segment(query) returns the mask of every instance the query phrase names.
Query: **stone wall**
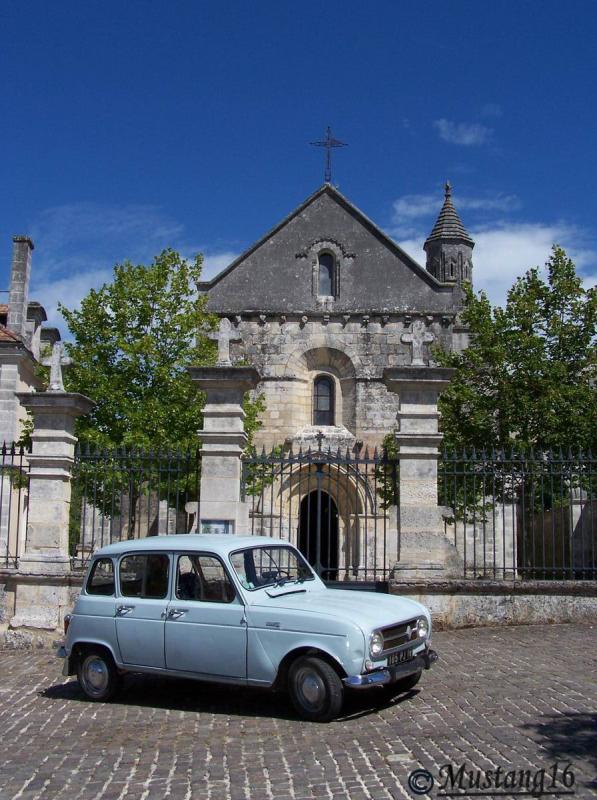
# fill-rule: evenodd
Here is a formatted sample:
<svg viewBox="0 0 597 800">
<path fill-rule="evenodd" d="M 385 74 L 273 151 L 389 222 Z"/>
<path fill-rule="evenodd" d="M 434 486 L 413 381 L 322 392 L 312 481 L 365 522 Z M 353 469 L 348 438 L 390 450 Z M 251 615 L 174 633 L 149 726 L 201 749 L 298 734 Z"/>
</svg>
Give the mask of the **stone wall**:
<svg viewBox="0 0 597 800">
<path fill-rule="evenodd" d="M 533 581 L 517 582 L 495 581 L 475 581 L 471 580 L 421 583 L 394 583 L 390 585 L 390 593 L 405 596 L 423 603 L 431 612 L 434 626 L 438 629 L 501 625 L 576 622 L 583 621 L 594 624 L 597 620 L 597 584 L 593 582 L 569 582 Z"/>
<path fill-rule="evenodd" d="M 385 435 L 395 429 L 399 400 L 382 382 L 384 367 L 410 364 L 410 347 L 401 341 L 401 335 L 410 329 L 416 315 L 310 315 L 237 315 L 233 320 L 242 339 L 240 343 L 232 345 L 232 357 L 238 361 L 246 359 L 258 369 L 262 379 L 256 391 L 264 395 L 266 406 L 262 429 L 256 437 L 256 445 L 269 448 L 295 436 L 301 429 L 312 424 L 313 382 L 317 375 L 324 373 L 333 377 L 336 389 L 336 424 L 345 428 L 366 446 L 380 446 Z M 452 317 L 437 314 L 424 317 L 427 329 L 435 338 L 434 344 L 449 350 L 452 345 Z"/>
</svg>

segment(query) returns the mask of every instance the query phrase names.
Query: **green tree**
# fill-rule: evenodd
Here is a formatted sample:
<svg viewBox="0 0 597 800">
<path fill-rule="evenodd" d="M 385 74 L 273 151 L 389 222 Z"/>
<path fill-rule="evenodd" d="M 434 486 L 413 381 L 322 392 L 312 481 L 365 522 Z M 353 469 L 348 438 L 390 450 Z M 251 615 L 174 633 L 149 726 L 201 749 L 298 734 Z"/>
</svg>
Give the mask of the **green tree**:
<svg viewBox="0 0 597 800">
<path fill-rule="evenodd" d="M 66 345 L 73 363 L 66 375 L 67 389 L 89 395 L 97 404 L 93 411 L 78 421 L 78 436 L 82 443 L 106 447 L 130 446 L 153 449 L 170 448 L 182 449 L 197 446 L 197 432 L 201 427 L 204 396 L 196 390 L 186 370 L 188 365 L 209 365 L 214 363 L 216 350 L 214 342 L 201 332 L 215 328 L 218 319 L 206 311 L 206 298 L 197 295 L 194 287 L 201 274 L 202 259 L 199 255 L 192 264 L 170 249 L 157 256 L 150 265 L 136 265 L 126 262 L 115 267 L 113 281 L 96 290 L 92 289 L 76 311 L 60 307 L 74 341 Z M 262 404 L 246 402 L 249 434 L 259 426 L 258 415 Z"/>
<path fill-rule="evenodd" d="M 597 375 L 596 342 L 597 294 L 594 289 L 585 289 L 572 261 L 561 247 L 555 246 L 544 270 L 535 267 L 518 279 L 508 293 L 506 307 L 492 307 L 485 293 L 475 294 L 468 288 L 462 317 L 471 332 L 471 345 L 462 353 L 436 353 L 441 364 L 457 369 L 449 389 L 440 397 L 440 409 L 445 442 L 448 447 L 506 448 L 594 448 L 597 442 L 597 398 L 595 380 Z"/>
<path fill-rule="evenodd" d="M 141 495 L 158 494 L 160 500 L 176 494 L 188 500 L 195 499 L 197 473 L 195 457 L 172 462 L 156 459 L 155 453 L 161 451 L 195 452 L 199 444 L 197 432 L 202 426 L 202 412 L 205 396 L 196 389 L 187 372 L 189 365 L 211 365 L 215 362 L 216 345 L 206 334 L 219 320 L 206 310 L 206 298 L 197 294 L 195 287 L 201 273 L 202 257 L 198 256 L 191 264 L 170 248 L 159 254 L 150 265 L 136 265 L 126 262 L 115 267 L 113 281 L 88 293 L 77 310 L 60 307 L 73 339 L 66 347 L 73 362 L 65 377 L 66 389 L 90 396 L 97 403 L 91 413 L 77 420 L 77 434 L 82 445 L 102 452 L 79 463 L 73 492 L 79 501 L 72 504 L 71 537 L 74 546 L 79 539 L 81 497 L 92 496 L 94 505 L 106 516 L 118 515 L 121 497 L 127 497 L 130 536 L 139 520 L 138 502 Z M 244 404 L 249 442 L 260 425 L 259 416 L 264 407 L 262 397 L 251 400 L 247 397 Z M 130 453 L 132 448 L 143 452 L 136 457 Z"/>
</svg>

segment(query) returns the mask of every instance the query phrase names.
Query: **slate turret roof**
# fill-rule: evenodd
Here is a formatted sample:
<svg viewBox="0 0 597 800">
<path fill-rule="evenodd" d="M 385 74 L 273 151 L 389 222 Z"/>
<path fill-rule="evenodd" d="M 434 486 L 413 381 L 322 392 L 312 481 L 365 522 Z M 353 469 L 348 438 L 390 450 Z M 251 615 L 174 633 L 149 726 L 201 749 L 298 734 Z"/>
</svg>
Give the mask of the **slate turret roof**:
<svg viewBox="0 0 597 800">
<path fill-rule="evenodd" d="M 448 181 L 445 185 L 445 200 L 436 222 L 431 233 L 427 239 L 426 242 L 447 239 L 457 239 L 464 240 L 472 244 L 473 240 L 465 228 L 452 202 L 452 188 Z"/>
</svg>

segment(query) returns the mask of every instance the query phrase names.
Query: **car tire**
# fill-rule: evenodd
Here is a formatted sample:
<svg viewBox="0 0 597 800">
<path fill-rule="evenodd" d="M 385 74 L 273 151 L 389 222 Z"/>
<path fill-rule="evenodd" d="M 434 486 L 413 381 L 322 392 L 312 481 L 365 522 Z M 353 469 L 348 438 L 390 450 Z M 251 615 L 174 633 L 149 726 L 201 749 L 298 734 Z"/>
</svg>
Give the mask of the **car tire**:
<svg viewBox="0 0 597 800">
<path fill-rule="evenodd" d="M 391 697 L 409 691 L 418 684 L 422 676 L 422 670 L 419 671 L 388 685 L 384 686 L 383 689 L 387 696 Z"/>
<path fill-rule="evenodd" d="M 317 657 L 300 657 L 293 662 L 288 673 L 288 687 L 291 699 L 294 707 L 301 717 L 311 721 L 328 722 L 337 716 L 342 708 L 343 698 L 343 687 L 341 679 L 332 666 L 322 659 Z"/>
<path fill-rule="evenodd" d="M 115 696 L 121 685 L 121 677 L 117 670 L 112 657 L 107 651 L 99 648 L 88 648 L 78 657 L 77 670 L 77 677 L 82 690 L 89 699 L 95 702 L 107 702 Z"/>
</svg>

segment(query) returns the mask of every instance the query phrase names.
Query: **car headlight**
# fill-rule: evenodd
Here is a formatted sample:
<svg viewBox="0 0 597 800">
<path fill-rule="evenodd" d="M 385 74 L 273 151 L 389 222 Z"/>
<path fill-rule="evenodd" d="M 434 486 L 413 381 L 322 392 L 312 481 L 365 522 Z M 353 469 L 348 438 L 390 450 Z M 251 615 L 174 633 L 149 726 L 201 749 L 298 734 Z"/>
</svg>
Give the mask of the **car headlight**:
<svg viewBox="0 0 597 800">
<path fill-rule="evenodd" d="M 375 657 L 379 655 L 383 651 L 384 647 L 384 640 L 382 635 L 379 631 L 375 631 L 371 634 L 369 647 L 371 656 Z"/>
<path fill-rule="evenodd" d="M 429 632 L 429 624 L 426 617 L 422 617 L 417 620 L 417 630 L 419 638 L 423 638 L 427 636 Z"/>
</svg>

